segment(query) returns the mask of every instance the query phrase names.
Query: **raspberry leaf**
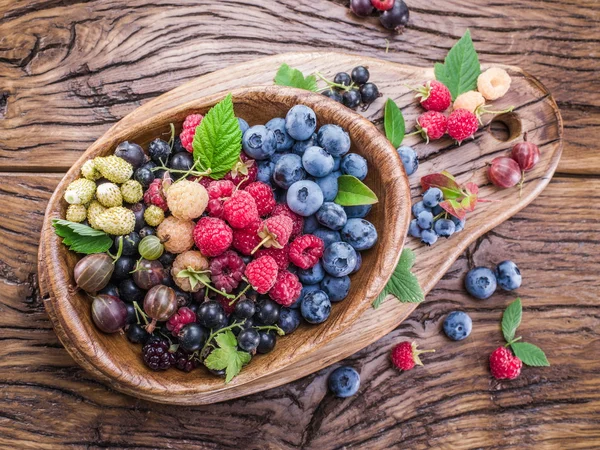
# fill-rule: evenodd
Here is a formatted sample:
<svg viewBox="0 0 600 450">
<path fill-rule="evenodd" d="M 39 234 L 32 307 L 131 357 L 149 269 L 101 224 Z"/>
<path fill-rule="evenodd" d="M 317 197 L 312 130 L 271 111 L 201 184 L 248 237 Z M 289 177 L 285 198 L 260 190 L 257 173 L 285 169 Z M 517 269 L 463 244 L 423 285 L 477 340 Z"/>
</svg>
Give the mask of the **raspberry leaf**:
<svg viewBox="0 0 600 450">
<path fill-rule="evenodd" d="M 388 282 L 382 291 L 372 303 L 373 308 L 376 309 L 382 304 L 387 295 L 393 295 L 401 302 L 418 303 L 422 301 L 424 297 L 423 292 L 416 277 L 411 271 L 415 261 L 415 256 L 412 250 L 405 248 L 402 252 L 398 263 Z"/>
<path fill-rule="evenodd" d="M 501 325 L 502 331 L 506 342 L 511 342 L 514 340 L 516 331 L 521 322 L 522 316 L 522 306 L 520 298 L 517 298 L 516 300 L 509 304 L 503 314 Z"/>
<path fill-rule="evenodd" d="M 511 344 L 511 347 L 516 356 L 525 364 L 529 366 L 541 367 L 550 366 L 550 364 L 543 350 L 536 346 L 532 344 L 524 342 L 516 342 Z"/>
<path fill-rule="evenodd" d="M 405 132 L 405 121 L 402 112 L 393 100 L 388 98 L 385 104 L 384 115 L 384 125 L 386 137 L 392 144 L 396 148 L 400 147 L 404 138 Z"/>
<path fill-rule="evenodd" d="M 338 193 L 334 201 L 336 203 L 342 206 L 353 206 L 373 204 L 378 203 L 378 198 L 374 192 L 357 178 L 350 175 L 343 175 L 338 178 Z"/>
<path fill-rule="evenodd" d="M 231 93 L 220 102 L 210 109 L 196 129 L 192 145 L 195 164 L 205 171 L 209 171 L 208 176 L 217 180 L 223 178 L 234 166 L 238 162 L 242 146 L 242 133 L 234 111 Z"/>
<path fill-rule="evenodd" d="M 317 86 L 316 77 L 312 75 L 305 77 L 300 70 L 291 67 L 284 62 L 279 68 L 274 79 L 275 85 L 293 87 L 307 90 L 315 92 L 318 90 Z"/>
<path fill-rule="evenodd" d="M 453 101 L 461 94 L 468 91 L 474 90 L 477 86 L 477 79 L 481 72 L 478 56 L 473 44 L 468 28 L 463 36 L 450 50 L 443 63 L 435 63 L 434 70 L 436 79 L 444 84 L 450 90 Z"/>
<path fill-rule="evenodd" d="M 113 240 L 104 232 L 79 223 L 58 219 L 53 219 L 52 223 L 56 234 L 62 238 L 62 241 L 69 249 L 78 253 L 87 254 L 104 253 L 112 246 Z"/>
</svg>

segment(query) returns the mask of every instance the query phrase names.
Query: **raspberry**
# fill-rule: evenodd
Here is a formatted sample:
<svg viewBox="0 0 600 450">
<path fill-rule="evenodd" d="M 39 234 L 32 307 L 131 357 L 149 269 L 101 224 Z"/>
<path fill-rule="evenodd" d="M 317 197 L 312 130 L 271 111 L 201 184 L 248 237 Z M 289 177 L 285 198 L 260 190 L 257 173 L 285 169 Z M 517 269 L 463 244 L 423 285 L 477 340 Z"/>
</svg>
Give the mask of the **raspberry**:
<svg viewBox="0 0 600 450">
<path fill-rule="evenodd" d="M 157 228 L 157 235 L 162 241 L 166 251 L 173 253 L 181 253 L 191 249 L 194 244 L 193 234 L 195 225 L 193 221 L 179 219 L 173 216 L 169 216 L 163 220 Z"/>
<path fill-rule="evenodd" d="M 208 202 L 208 195 L 206 189 L 198 183 L 186 180 L 180 180 L 169 187 L 166 191 L 166 198 L 168 207 L 173 215 L 181 219 L 194 219 L 202 215 Z"/>
<path fill-rule="evenodd" d="M 223 215 L 223 201 L 232 195 L 235 189 L 235 185 L 229 180 L 217 180 L 219 181 L 214 181 L 209 184 L 207 190 L 209 198 L 207 209 L 208 214 L 213 217 L 221 218 Z"/>
<path fill-rule="evenodd" d="M 189 114 L 185 119 L 183 123 L 182 128 L 185 130 L 189 129 L 193 129 L 195 131 L 196 127 L 200 124 L 203 118 L 204 117 L 200 114 Z"/>
<path fill-rule="evenodd" d="M 267 248 L 263 248 L 259 249 L 256 253 L 256 257 L 265 256 L 265 255 L 273 257 L 277 263 L 279 270 L 286 270 L 289 264 L 289 253 L 290 249 L 289 244 L 280 249 L 273 247 Z"/>
<path fill-rule="evenodd" d="M 447 130 L 449 135 L 459 143 L 468 138 L 473 136 L 477 130 L 479 125 L 477 116 L 473 113 L 465 109 L 457 109 L 452 112 L 448 118 L 447 123 Z"/>
<path fill-rule="evenodd" d="M 240 189 L 245 189 L 248 185 L 256 180 L 258 172 L 258 167 L 254 160 L 243 153 L 240 156 L 240 161 L 237 162 L 228 174 L 223 178 L 226 180 L 230 180 Z"/>
<path fill-rule="evenodd" d="M 420 353 L 433 352 L 436 350 L 418 350 L 415 342 L 412 343 L 408 342 L 402 342 L 394 347 L 391 355 L 392 363 L 400 370 L 411 370 L 416 365 L 423 365 L 419 357 Z"/>
<path fill-rule="evenodd" d="M 417 93 L 416 98 L 419 98 L 422 106 L 429 111 L 433 111 L 442 112 L 449 108 L 452 101 L 449 89 L 442 83 L 435 80 L 427 82 L 425 85 L 416 89 Z"/>
<path fill-rule="evenodd" d="M 171 269 L 171 273 L 173 280 L 180 289 L 186 292 L 199 292 L 203 287 L 203 283 L 193 283 L 189 276 L 179 276 L 180 272 L 185 270 L 199 273 L 207 270 L 209 266 L 207 259 L 198 251 L 193 250 L 189 250 L 178 255 L 173 262 Z"/>
<path fill-rule="evenodd" d="M 182 327 L 188 324 L 196 321 L 196 314 L 190 309 L 186 307 L 181 307 L 177 312 L 170 317 L 166 324 L 167 329 L 171 332 L 173 336 L 177 336 Z"/>
<path fill-rule="evenodd" d="M 223 209 L 223 216 L 233 228 L 245 228 L 257 221 L 259 217 L 256 203 L 253 198 L 248 192 L 242 191 L 236 191 L 231 197 L 224 202 Z"/>
<path fill-rule="evenodd" d="M 235 303 L 231 304 L 232 300 L 225 297 L 221 295 L 217 294 L 215 298 L 215 299 L 222 307 L 226 315 L 228 315 L 232 314 L 235 308 Z"/>
<path fill-rule="evenodd" d="M 289 208 L 287 204 L 283 203 L 278 203 L 274 208 L 272 212 L 272 216 L 282 215 L 286 216 L 293 220 L 293 225 L 292 232 L 290 238 L 292 239 L 301 234 L 303 229 L 304 223 L 303 217 L 295 213 Z"/>
<path fill-rule="evenodd" d="M 276 281 L 278 272 L 276 260 L 269 256 L 262 256 L 252 261 L 246 266 L 245 275 L 251 286 L 260 294 L 265 294 L 272 288 Z"/>
<path fill-rule="evenodd" d="M 151 369 L 155 371 L 166 370 L 172 366 L 175 362 L 175 358 L 174 354 L 169 352 L 169 345 L 166 341 L 159 338 L 153 338 L 143 347 L 142 354 L 144 363 Z"/>
<path fill-rule="evenodd" d="M 263 217 L 271 213 L 276 204 L 272 189 L 266 184 L 261 182 L 260 182 L 253 182 L 248 185 L 245 189 L 245 191 L 251 194 L 254 199 L 256 203 L 258 212 L 261 217 Z"/>
<path fill-rule="evenodd" d="M 148 188 L 144 194 L 144 201 L 147 205 L 151 204 L 160 207 L 165 213 L 168 209 L 166 198 L 162 188 L 162 184 L 163 182 L 161 178 L 157 178 L 150 184 Z"/>
<path fill-rule="evenodd" d="M 173 365 L 178 369 L 186 372 L 190 372 L 199 366 L 199 362 L 197 358 L 193 354 L 189 354 L 180 348 L 174 353 L 174 359 L 175 361 Z"/>
<path fill-rule="evenodd" d="M 252 251 L 259 245 L 261 240 L 258 234 L 258 230 L 263 223 L 259 220 L 258 220 L 245 229 L 233 229 L 233 239 L 232 246 L 237 250 L 244 255 L 251 255 Z"/>
<path fill-rule="evenodd" d="M 458 96 L 454 102 L 453 106 L 454 110 L 461 109 L 465 109 L 473 113 L 477 114 L 477 110 L 485 104 L 485 98 L 479 92 L 475 91 L 468 91 Z"/>
<path fill-rule="evenodd" d="M 294 303 L 299 297 L 302 290 L 302 285 L 299 281 L 296 275 L 286 270 L 281 270 L 278 275 L 275 283 L 269 292 L 269 297 L 277 303 L 283 306 L 288 307 Z"/>
<path fill-rule="evenodd" d="M 230 293 L 238 287 L 244 273 L 245 265 L 240 256 L 235 252 L 230 250 L 212 259 L 210 265 L 211 279 L 216 289 Z"/>
<path fill-rule="evenodd" d="M 192 146 L 193 140 L 195 133 L 195 129 L 191 128 L 187 128 L 189 129 L 183 129 L 180 135 L 181 144 L 188 152 L 193 153 L 193 148 Z"/>
<path fill-rule="evenodd" d="M 429 111 L 419 116 L 416 127 L 418 131 L 426 141 L 427 143 L 431 140 L 436 140 L 441 138 L 447 131 L 447 119 L 445 115 L 439 112 L 433 111 Z"/>
<path fill-rule="evenodd" d="M 377 10 L 382 11 L 386 11 L 391 9 L 394 5 L 395 0 L 371 0 L 371 3 Z"/>
<path fill-rule="evenodd" d="M 511 79 L 507 72 L 504 69 L 493 67 L 479 75 L 477 82 L 478 91 L 488 100 L 494 100 L 504 96 L 510 87 Z"/>
<path fill-rule="evenodd" d="M 223 253 L 231 246 L 233 238 L 233 233 L 230 227 L 221 219 L 210 217 L 203 217 L 198 222 L 194 230 L 193 234 L 196 245 L 202 254 L 206 256 L 217 256 Z"/>
<path fill-rule="evenodd" d="M 490 369 L 492 376 L 497 379 L 516 379 L 520 374 L 522 366 L 522 362 L 518 357 L 513 355 L 509 349 L 505 347 L 499 347 L 491 354 L 489 359 Z"/>
<path fill-rule="evenodd" d="M 301 269 L 308 269 L 314 266 L 323 255 L 324 249 L 324 242 L 319 238 L 311 234 L 308 234 L 297 237 L 290 245 L 289 258 L 291 262 Z"/>
<path fill-rule="evenodd" d="M 263 222 L 262 226 L 258 231 L 258 235 L 262 240 L 252 253 L 258 249 L 259 247 L 263 245 L 268 248 L 270 247 L 283 248 L 289 241 L 293 226 L 293 220 L 284 215 L 279 215 L 277 216 L 273 216 L 267 219 Z"/>
</svg>

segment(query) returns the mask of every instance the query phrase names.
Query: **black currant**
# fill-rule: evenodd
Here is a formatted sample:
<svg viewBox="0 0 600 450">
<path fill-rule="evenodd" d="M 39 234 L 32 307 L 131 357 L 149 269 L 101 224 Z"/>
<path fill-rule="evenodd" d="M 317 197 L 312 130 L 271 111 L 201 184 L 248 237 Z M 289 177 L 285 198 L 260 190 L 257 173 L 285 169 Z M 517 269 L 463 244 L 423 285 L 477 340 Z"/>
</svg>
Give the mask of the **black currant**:
<svg viewBox="0 0 600 450">
<path fill-rule="evenodd" d="M 131 277 L 131 273 L 130 272 L 134 270 L 136 265 L 136 259 L 132 257 L 128 256 L 121 256 L 114 264 L 114 270 L 112 276 L 112 280 L 117 281 L 121 281 Z"/>
<path fill-rule="evenodd" d="M 168 252 L 164 252 L 158 260 L 166 267 L 170 267 L 175 259 L 176 255 L 172 253 Z"/>
<path fill-rule="evenodd" d="M 151 142 L 148 148 L 148 153 L 153 162 L 154 162 L 158 165 L 167 165 L 168 161 L 171 151 L 169 144 L 163 140 L 158 138 Z"/>
<path fill-rule="evenodd" d="M 227 318 L 224 312 L 222 306 L 218 302 L 211 300 L 205 302 L 199 307 L 197 315 L 197 319 L 200 324 L 209 329 L 213 329 L 214 330 L 222 327 L 223 323 L 227 323 Z"/>
<path fill-rule="evenodd" d="M 259 331 L 260 341 L 256 349 L 258 353 L 263 354 L 270 353 L 268 352 L 272 351 L 276 344 L 276 336 L 274 332 L 261 330 Z"/>
<path fill-rule="evenodd" d="M 134 230 L 137 232 L 146 225 L 145 221 L 143 216 L 146 208 L 144 204 L 142 202 L 131 205 L 130 209 L 134 212 L 135 218 L 135 226 Z"/>
<path fill-rule="evenodd" d="M 136 302 L 140 303 L 144 299 L 145 295 L 145 291 L 137 286 L 132 278 L 127 278 L 120 282 L 118 286 L 121 300 L 125 302 Z"/>
<path fill-rule="evenodd" d="M 193 352 L 201 349 L 208 337 L 208 333 L 207 330 L 197 323 L 191 323 L 183 326 L 178 335 L 180 348 L 188 352 Z"/>
<path fill-rule="evenodd" d="M 142 148 L 137 144 L 126 141 L 118 145 L 113 154 L 125 160 L 131 164 L 135 170 L 140 167 L 145 163 L 146 157 Z"/>
<path fill-rule="evenodd" d="M 367 68 L 363 66 L 357 66 L 352 70 L 351 75 L 352 81 L 356 84 L 360 85 L 361 86 L 366 83 L 369 79 L 370 74 Z"/>
<path fill-rule="evenodd" d="M 341 103 L 343 103 L 343 98 L 342 96 L 337 90 L 333 89 L 328 89 L 321 93 L 323 95 L 330 98 L 335 101 Z"/>
<path fill-rule="evenodd" d="M 156 231 L 155 228 L 148 226 L 144 226 L 146 227 L 141 228 L 138 233 L 141 239 L 142 238 L 143 239 L 145 237 L 151 235 L 156 235 Z"/>
<path fill-rule="evenodd" d="M 333 80 L 334 83 L 345 86 L 349 86 L 352 82 L 351 78 L 349 74 L 344 72 L 340 72 L 335 75 L 335 76 Z"/>
<path fill-rule="evenodd" d="M 277 303 L 270 299 L 266 298 L 259 301 L 256 306 L 256 310 L 255 317 L 259 323 L 266 325 L 273 325 L 278 321 L 280 313 L 280 307 Z"/>
<path fill-rule="evenodd" d="M 181 142 L 181 140 L 179 136 L 176 136 L 174 139 L 172 152 L 173 154 L 181 152 L 187 152 L 187 150 L 183 146 Z"/>
<path fill-rule="evenodd" d="M 348 107 L 352 109 L 354 109 L 359 105 L 361 101 L 361 97 L 359 92 L 357 91 L 359 90 L 352 90 L 348 91 L 343 94 L 343 104 Z"/>
<path fill-rule="evenodd" d="M 361 96 L 362 104 L 363 102 L 366 106 L 376 100 L 379 96 L 379 92 L 377 86 L 373 83 L 367 83 L 361 86 L 359 91 Z"/>
<path fill-rule="evenodd" d="M 248 329 L 242 330 L 239 334 L 237 339 L 239 348 L 244 351 L 252 353 L 255 352 L 261 341 L 260 333 L 256 329 L 250 328 Z"/>
<path fill-rule="evenodd" d="M 133 343 L 140 344 L 138 343 L 144 344 L 148 341 L 151 336 L 145 329 L 143 326 L 134 323 L 129 326 L 126 333 L 128 340 Z"/>
<path fill-rule="evenodd" d="M 134 179 L 139 182 L 142 186 L 146 188 L 154 181 L 155 177 L 154 173 L 150 169 L 145 167 L 142 167 L 137 169 L 134 173 Z"/>
<path fill-rule="evenodd" d="M 100 294 L 110 295 L 115 297 L 120 298 L 118 289 L 116 285 L 109 283 L 103 289 L 98 292 Z"/>
<path fill-rule="evenodd" d="M 388 29 L 397 31 L 403 28 L 408 23 L 409 17 L 409 10 L 406 4 L 403 0 L 395 0 L 393 7 L 389 10 L 383 12 L 380 17 L 380 21 L 383 26 Z"/>
<path fill-rule="evenodd" d="M 137 248 L 141 239 L 138 233 L 134 231 L 127 235 L 123 236 L 116 236 L 114 239 L 114 251 L 117 252 L 120 245 L 119 241 L 122 239 L 123 243 L 122 250 L 122 255 L 127 256 L 134 256 L 138 254 Z"/>
<path fill-rule="evenodd" d="M 244 319 L 249 319 L 255 314 L 256 310 L 255 304 L 252 300 L 248 299 L 244 299 L 236 302 L 233 313 L 237 318 Z"/>
</svg>

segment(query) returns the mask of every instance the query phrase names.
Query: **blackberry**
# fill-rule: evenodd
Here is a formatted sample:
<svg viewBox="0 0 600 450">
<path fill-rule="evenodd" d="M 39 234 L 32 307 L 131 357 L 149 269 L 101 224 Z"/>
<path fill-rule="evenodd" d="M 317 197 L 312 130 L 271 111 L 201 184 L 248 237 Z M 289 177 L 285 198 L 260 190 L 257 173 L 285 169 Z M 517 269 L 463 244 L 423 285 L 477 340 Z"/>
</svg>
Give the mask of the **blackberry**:
<svg viewBox="0 0 600 450">
<path fill-rule="evenodd" d="M 155 371 L 166 370 L 175 364 L 175 355 L 169 352 L 169 346 L 168 342 L 159 338 L 153 338 L 144 345 L 142 352 L 143 361 L 149 368 Z"/>
<path fill-rule="evenodd" d="M 190 372 L 197 367 L 198 367 L 199 363 L 196 357 L 180 349 L 178 349 L 175 353 L 174 357 L 175 361 L 174 365 L 176 368 L 185 372 Z"/>
<path fill-rule="evenodd" d="M 166 165 L 168 161 L 171 151 L 169 144 L 163 140 L 158 138 L 151 142 L 148 148 L 148 153 L 151 158 L 153 162 L 159 165 Z"/>
</svg>

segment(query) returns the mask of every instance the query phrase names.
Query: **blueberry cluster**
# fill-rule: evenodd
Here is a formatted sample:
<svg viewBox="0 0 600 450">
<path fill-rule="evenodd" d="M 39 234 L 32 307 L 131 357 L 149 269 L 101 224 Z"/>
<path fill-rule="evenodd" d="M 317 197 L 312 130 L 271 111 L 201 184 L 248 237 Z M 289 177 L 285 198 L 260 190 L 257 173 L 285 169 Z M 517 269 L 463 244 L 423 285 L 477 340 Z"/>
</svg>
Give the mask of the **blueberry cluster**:
<svg viewBox="0 0 600 450">
<path fill-rule="evenodd" d="M 511 291 L 520 287 L 522 282 L 522 275 L 517 265 L 513 262 L 508 260 L 502 262 L 497 265 L 494 271 L 486 267 L 475 267 L 468 272 L 465 278 L 465 287 L 469 294 L 478 299 L 488 299 L 496 290 L 497 286 L 506 291 Z"/>
<path fill-rule="evenodd" d="M 448 237 L 463 230 L 465 225 L 465 219 L 459 219 L 451 215 L 444 211 L 440 204 L 444 199 L 442 191 L 438 188 L 429 188 L 424 194 L 422 200 L 413 205 L 412 212 L 415 219 L 412 220 L 409 227 L 408 235 L 421 239 L 421 242 L 429 246 L 435 244 L 439 237 Z"/>
<path fill-rule="evenodd" d="M 366 110 L 371 103 L 377 99 L 380 95 L 378 88 L 374 83 L 368 82 L 370 74 L 367 68 L 363 66 L 358 66 L 352 69 L 351 74 L 344 72 L 337 73 L 334 78 L 330 88 L 323 92 L 322 94 L 352 109 L 356 109 L 359 105 L 363 104 L 363 110 Z"/>
</svg>

